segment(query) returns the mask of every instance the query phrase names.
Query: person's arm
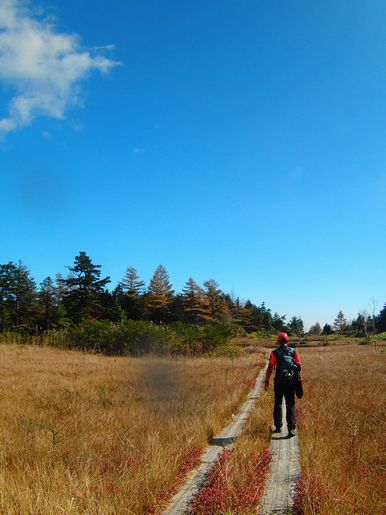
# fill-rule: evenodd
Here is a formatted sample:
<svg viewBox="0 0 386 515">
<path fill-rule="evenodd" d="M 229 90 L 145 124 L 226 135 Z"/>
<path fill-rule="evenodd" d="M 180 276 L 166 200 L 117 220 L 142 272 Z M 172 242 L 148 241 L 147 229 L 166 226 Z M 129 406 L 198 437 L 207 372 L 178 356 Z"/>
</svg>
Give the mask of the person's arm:
<svg viewBox="0 0 386 515">
<path fill-rule="evenodd" d="M 299 353 L 296 351 L 294 358 L 294 362 L 298 367 L 299 372 L 301 369 L 301 363 Z"/>
<path fill-rule="evenodd" d="M 274 352 L 271 352 L 267 369 L 265 379 L 265 390 L 267 390 L 269 386 L 269 380 L 274 367 L 277 365 L 277 361 Z"/>
</svg>

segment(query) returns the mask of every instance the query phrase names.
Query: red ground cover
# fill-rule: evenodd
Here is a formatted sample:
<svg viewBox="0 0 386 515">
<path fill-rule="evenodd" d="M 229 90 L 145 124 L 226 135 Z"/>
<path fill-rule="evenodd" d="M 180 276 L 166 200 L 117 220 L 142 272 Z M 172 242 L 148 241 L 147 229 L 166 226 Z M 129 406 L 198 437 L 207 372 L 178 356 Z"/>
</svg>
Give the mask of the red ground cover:
<svg viewBox="0 0 386 515">
<path fill-rule="evenodd" d="M 172 498 L 178 491 L 190 471 L 197 467 L 200 463 L 203 450 L 202 448 L 194 448 L 180 460 L 178 467 L 176 479 L 174 483 L 169 488 L 162 490 L 157 494 L 156 499 L 153 504 L 146 508 L 144 515 L 154 515 L 162 512 L 166 507 Z"/>
<path fill-rule="evenodd" d="M 235 476 L 231 458 L 234 450 L 224 450 L 219 459 L 217 464 L 210 474 L 207 486 L 200 491 L 192 505 L 192 513 L 195 515 L 211 515 L 225 512 L 228 510 L 235 514 L 251 513 L 255 511 L 259 504 L 264 491 L 266 478 L 268 474 L 271 457 L 269 450 L 264 450 L 261 454 L 256 453 L 249 456 L 248 463 L 245 469 L 241 483 L 233 480 Z"/>
</svg>

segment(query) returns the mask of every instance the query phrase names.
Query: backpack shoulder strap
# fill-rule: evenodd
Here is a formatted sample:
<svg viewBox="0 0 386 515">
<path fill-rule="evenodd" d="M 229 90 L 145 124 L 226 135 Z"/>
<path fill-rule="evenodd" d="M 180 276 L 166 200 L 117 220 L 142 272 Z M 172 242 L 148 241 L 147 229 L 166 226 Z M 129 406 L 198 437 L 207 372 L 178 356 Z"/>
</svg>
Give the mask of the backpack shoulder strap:
<svg viewBox="0 0 386 515">
<path fill-rule="evenodd" d="M 280 349 L 276 348 L 273 352 L 275 356 L 277 361 L 279 361 L 282 357 L 283 355 L 281 351 L 280 353 Z"/>
</svg>

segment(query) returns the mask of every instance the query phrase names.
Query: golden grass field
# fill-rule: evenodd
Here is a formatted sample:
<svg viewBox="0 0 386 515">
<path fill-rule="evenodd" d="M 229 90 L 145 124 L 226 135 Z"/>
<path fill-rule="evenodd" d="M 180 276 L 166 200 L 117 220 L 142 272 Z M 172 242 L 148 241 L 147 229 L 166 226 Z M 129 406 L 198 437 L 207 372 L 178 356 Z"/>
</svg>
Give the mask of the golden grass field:
<svg viewBox="0 0 386 515">
<path fill-rule="evenodd" d="M 45 348 L 2 344 L 0 348 L 1 371 L 0 384 L 0 511 L 8 513 L 160 513 L 181 479 L 181 472 L 194 464 L 209 439 L 225 425 L 245 397 L 268 354 L 268 350 L 235 358 L 135 358 L 113 357 Z M 383 487 L 385 469 L 382 454 L 384 423 L 384 381 L 385 361 L 382 349 L 356 345 L 301 348 L 305 397 L 298 403 L 302 472 L 296 507 L 300 514 L 385 514 Z M 273 401 L 272 384 L 269 392 L 263 392 L 256 404 L 243 434 L 219 471 L 212 486 L 195 505 L 195 514 L 213 513 L 246 514 L 257 513 L 266 471 L 265 451 L 269 445 Z"/>
<path fill-rule="evenodd" d="M 298 403 L 300 415 L 299 432 L 303 476 L 299 486 L 298 510 L 307 514 L 361 514 L 378 515 L 386 512 L 384 486 L 386 466 L 385 451 L 385 349 L 356 345 L 330 347 L 308 348 L 300 351 L 303 365 L 303 374 L 305 393 L 304 398 Z"/>
<path fill-rule="evenodd" d="M 157 499 L 171 487 L 185 458 L 195 454 L 227 422 L 250 388 L 263 362 L 261 355 L 248 355 L 238 359 L 222 358 L 173 359 L 113 357 L 29 346 L 0 345 L 1 374 L 0 379 L 0 511 L 10 513 L 144 513 L 146 509 L 157 511 Z"/>
</svg>

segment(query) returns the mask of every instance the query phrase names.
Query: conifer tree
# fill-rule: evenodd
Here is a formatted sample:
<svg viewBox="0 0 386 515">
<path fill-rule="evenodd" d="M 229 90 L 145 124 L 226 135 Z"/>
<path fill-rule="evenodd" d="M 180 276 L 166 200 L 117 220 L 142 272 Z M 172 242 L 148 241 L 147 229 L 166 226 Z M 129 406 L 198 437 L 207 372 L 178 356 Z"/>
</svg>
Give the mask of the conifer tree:
<svg viewBox="0 0 386 515">
<path fill-rule="evenodd" d="M 136 268 L 129 266 L 121 282 L 119 283 L 115 293 L 122 307 L 130 319 L 138 320 L 142 318 L 143 312 L 143 296 L 145 284 L 139 277 Z"/>
<path fill-rule="evenodd" d="M 385 332 L 386 330 L 386 302 L 383 308 L 380 312 L 376 319 L 376 327 L 379 332 Z"/>
<path fill-rule="evenodd" d="M 141 295 L 144 291 L 145 283 L 139 277 L 137 271 L 135 267 L 131 266 L 127 268 L 125 275 L 120 283 L 121 287 L 124 294 L 130 297 L 137 297 Z"/>
<path fill-rule="evenodd" d="M 276 312 L 275 312 L 272 318 L 272 325 L 275 330 L 279 332 L 282 331 L 284 331 L 286 327 L 286 323 L 285 320 L 286 316 L 281 316 Z"/>
<path fill-rule="evenodd" d="M 33 324 L 34 306 L 34 302 L 36 298 L 36 288 L 35 283 L 29 271 L 20 261 L 17 265 L 12 262 L 0 266 L 0 326 L 2 330 L 13 326 L 29 325 Z"/>
<path fill-rule="evenodd" d="M 147 293 L 144 298 L 145 302 L 145 316 L 151 320 L 159 322 L 166 322 L 170 316 L 170 309 L 169 311 L 170 304 L 173 298 L 173 293 L 172 285 L 170 282 L 168 273 L 166 269 L 163 265 L 159 265 L 154 273 L 149 285 Z"/>
<path fill-rule="evenodd" d="M 220 290 L 219 285 L 214 279 L 210 279 L 203 283 L 205 288 L 205 293 L 209 306 L 209 315 L 212 320 L 221 320 L 223 312 L 222 293 L 221 288 Z"/>
<path fill-rule="evenodd" d="M 64 300 L 69 290 L 65 283 L 65 282 L 61 273 L 57 273 L 55 277 L 55 283 L 56 303 L 58 310 L 58 322 L 61 326 L 67 319 L 67 314 L 66 309 L 64 304 Z"/>
<path fill-rule="evenodd" d="M 37 297 L 38 301 L 37 305 L 38 317 L 38 324 L 42 329 L 46 329 L 57 326 L 59 322 L 60 315 L 58 301 L 58 294 L 54 282 L 49 276 L 42 281 Z"/>
<path fill-rule="evenodd" d="M 209 303 L 204 291 L 192 278 L 189 278 L 185 286 L 182 291 L 182 301 L 185 320 L 194 324 L 198 324 L 210 320 L 209 311 Z"/>
<path fill-rule="evenodd" d="M 313 326 L 310 327 L 309 332 L 310 334 L 314 334 L 318 335 L 321 334 L 322 330 L 320 325 L 317 321 Z"/>
<path fill-rule="evenodd" d="M 66 310 L 68 314 L 74 322 L 78 322 L 85 318 L 102 318 L 103 312 L 101 301 L 101 295 L 104 291 L 106 286 L 110 281 L 110 277 L 101 278 L 101 265 L 94 265 L 88 255 L 83 250 L 75 258 L 74 266 L 69 268 L 70 274 L 67 278 L 62 280 L 66 290 L 63 299 Z"/>
<path fill-rule="evenodd" d="M 328 335 L 333 334 L 333 330 L 330 324 L 326 323 L 323 328 L 322 333 L 324 335 Z"/>
<path fill-rule="evenodd" d="M 252 332 L 257 330 L 257 326 L 256 328 L 254 313 L 251 306 L 246 304 L 244 305 L 239 305 L 237 313 L 237 320 L 240 325 L 248 332 Z"/>
<path fill-rule="evenodd" d="M 301 318 L 299 317 L 293 316 L 289 322 L 288 326 L 290 330 L 291 333 L 294 334 L 299 337 L 299 338 L 303 336 L 304 332 L 304 324 Z"/>
<path fill-rule="evenodd" d="M 223 296 L 222 295 L 221 301 L 221 305 L 220 310 L 221 308 L 220 315 L 220 320 L 221 320 L 228 323 L 232 322 L 232 318 L 233 319 L 231 310 L 225 297 Z"/>
<path fill-rule="evenodd" d="M 255 322 L 258 330 L 272 331 L 273 327 L 272 317 L 270 309 L 267 309 L 263 301 L 260 306 L 257 307 L 248 301 L 246 305 L 250 306 L 254 314 Z"/>
<path fill-rule="evenodd" d="M 347 329 L 348 324 L 346 319 L 342 311 L 341 309 L 334 321 L 334 328 L 336 331 L 343 332 Z"/>
</svg>

